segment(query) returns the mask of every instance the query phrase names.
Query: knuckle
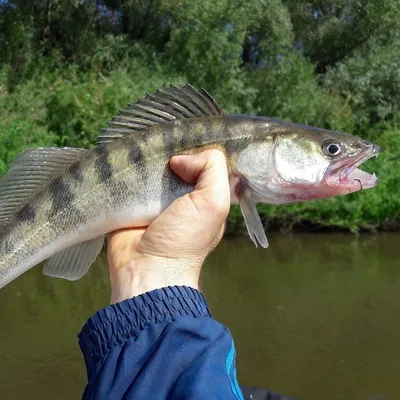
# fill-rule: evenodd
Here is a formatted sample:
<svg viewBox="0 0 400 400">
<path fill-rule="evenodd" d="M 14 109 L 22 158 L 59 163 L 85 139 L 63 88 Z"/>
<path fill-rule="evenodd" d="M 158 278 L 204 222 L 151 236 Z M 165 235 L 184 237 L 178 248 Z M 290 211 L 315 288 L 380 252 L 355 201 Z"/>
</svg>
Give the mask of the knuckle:
<svg viewBox="0 0 400 400">
<path fill-rule="evenodd" d="M 217 163 L 225 162 L 225 157 L 221 150 L 217 149 L 212 149 L 210 150 L 209 151 L 209 159 L 214 162 Z"/>
</svg>

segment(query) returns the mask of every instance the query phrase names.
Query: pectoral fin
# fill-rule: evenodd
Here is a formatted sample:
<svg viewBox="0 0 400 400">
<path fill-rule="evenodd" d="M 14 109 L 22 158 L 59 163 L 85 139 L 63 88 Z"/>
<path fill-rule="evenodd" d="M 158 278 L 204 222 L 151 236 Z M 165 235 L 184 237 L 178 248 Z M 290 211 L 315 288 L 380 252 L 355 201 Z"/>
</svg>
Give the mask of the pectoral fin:
<svg viewBox="0 0 400 400">
<path fill-rule="evenodd" d="M 94 239 L 84 242 L 78 244 L 64 250 L 48 259 L 48 260 L 43 270 L 43 274 L 53 277 L 63 278 L 72 281 L 79 279 L 85 275 L 101 250 L 103 245 L 105 236 L 104 235 Z"/>
<path fill-rule="evenodd" d="M 254 243 L 257 248 L 259 243 L 263 248 L 267 248 L 269 246 L 268 242 L 261 219 L 257 211 L 256 206 L 249 191 L 243 190 L 238 197 L 239 202 L 246 226 L 250 237 Z"/>
</svg>

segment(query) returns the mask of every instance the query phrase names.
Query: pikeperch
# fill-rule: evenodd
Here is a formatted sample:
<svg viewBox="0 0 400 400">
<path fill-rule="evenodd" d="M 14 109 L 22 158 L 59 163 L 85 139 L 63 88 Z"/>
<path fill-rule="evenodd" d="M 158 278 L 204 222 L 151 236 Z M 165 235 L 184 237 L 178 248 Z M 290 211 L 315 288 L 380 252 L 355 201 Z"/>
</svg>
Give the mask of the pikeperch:
<svg viewBox="0 0 400 400">
<path fill-rule="evenodd" d="M 161 213 L 173 200 L 193 190 L 192 186 L 184 182 L 171 171 L 168 164 L 172 155 L 200 152 L 213 147 L 224 152 L 230 173 L 231 201 L 240 205 L 249 234 L 254 243 L 267 248 L 268 243 L 261 220 L 254 205 L 258 202 L 277 204 L 290 203 L 344 194 L 375 186 L 378 178 L 357 168 L 363 162 L 379 153 L 379 147 L 355 136 L 267 118 L 245 115 L 225 115 L 207 91 L 187 85 L 160 90 L 130 105 L 111 121 L 98 138 L 98 147 L 91 149 L 65 148 L 40 148 L 27 150 L 16 159 L 0 183 L 0 288 L 43 260 L 48 260 L 44 268 L 45 275 L 75 280 L 84 276 L 100 251 L 106 234 L 122 228 L 147 225 Z"/>
</svg>

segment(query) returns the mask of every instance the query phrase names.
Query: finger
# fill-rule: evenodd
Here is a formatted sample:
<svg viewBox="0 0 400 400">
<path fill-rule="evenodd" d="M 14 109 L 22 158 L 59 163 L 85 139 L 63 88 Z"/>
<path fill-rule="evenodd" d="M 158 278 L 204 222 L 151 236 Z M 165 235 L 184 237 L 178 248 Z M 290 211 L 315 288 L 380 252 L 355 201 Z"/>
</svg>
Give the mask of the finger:
<svg viewBox="0 0 400 400">
<path fill-rule="evenodd" d="M 200 174 L 206 163 L 209 151 L 204 152 L 192 155 L 180 155 L 172 157 L 170 161 L 170 166 L 173 171 L 186 182 L 190 184 L 195 185 L 198 179 Z"/>
<path fill-rule="evenodd" d="M 182 179 L 191 184 L 195 184 L 195 190 L 192 197 L 194 199 L 201 199 L 215 204 L 228 212 L 230 204 L 230 194 L 228 173 L 225 156 L 220 150 L 210 150 L 194 155 L 177 156 L 172 158 L 170 164 L 172 170 L 179 175 Z"/>
<path fill-rule="evenodd" d="M 109 234 L 108 243 L 110 245 L 114 245 L 123 246 L 127 244 L 125 243 L 132 243 L 132 241 L 136 241 L 142 235 L 145 230 L 145 228 L 126 228 L 116 231 L 112 232 Z"/>
</svg>

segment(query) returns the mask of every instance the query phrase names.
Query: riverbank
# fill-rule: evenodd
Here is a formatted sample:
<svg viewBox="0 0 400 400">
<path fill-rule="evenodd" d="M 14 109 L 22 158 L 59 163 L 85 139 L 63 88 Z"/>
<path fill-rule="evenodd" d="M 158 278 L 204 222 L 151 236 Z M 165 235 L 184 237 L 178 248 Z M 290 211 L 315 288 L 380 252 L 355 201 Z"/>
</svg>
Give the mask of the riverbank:
<svg viewBox="0 0 400 400">
<path fill-rule="evenodd" d="M 328 222 L 319 221 L 314 218 L 308 219 L 303 219 L 302 216 L 295 213 L 291 214 L 288 211 L 286 215 L 279 215 L 267 214 L 266 210 L 261 210 L 260 214 L 264 227 L 267 232 L 292 233 L 315 233 L 350 232 L 355 234 L 387 232 L 400 232 L 400 217 L 388 218 L 381 221 L 377 221 L 373 223 L 362 223 L 356 226 L 352 226 L 352 216 L 348 215 L 348 224 L 345 219 L 336 225 Z M 247 230 L 243 219 L 240 214 L 240 210 L 237 206 L 233 206 L 227 222 L 226 234 L 232 236 L 241 236 L 247 234 Z M 260 206 L 260 208 L 265 208 L 265 206 Z"/>
</svg>

